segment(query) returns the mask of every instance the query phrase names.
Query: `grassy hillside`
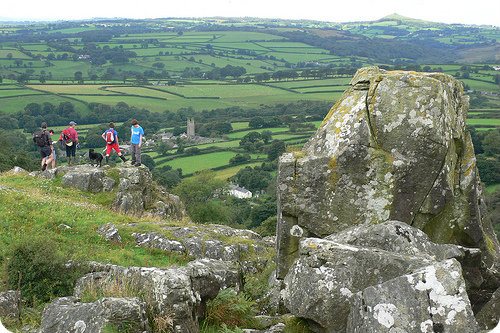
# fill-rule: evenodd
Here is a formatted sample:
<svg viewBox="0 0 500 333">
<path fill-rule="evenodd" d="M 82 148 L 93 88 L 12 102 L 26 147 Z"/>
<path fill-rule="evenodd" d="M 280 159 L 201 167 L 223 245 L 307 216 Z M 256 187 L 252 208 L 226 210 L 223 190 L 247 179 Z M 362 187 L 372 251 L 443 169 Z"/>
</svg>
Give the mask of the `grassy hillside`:
<svg viewBox="0 0 500 333">
<path fill-rule="evenodd" d="M 92 194 L 62 187 L 58 178 L 54 181 L 24 175 L 14 174 L 8 172 L 0 174 L 0 248 L 0 264 L 5 264 L 10 250 L 15 245 L 28 240 L 42 239 L 48 243 L 56 243 L 58 249 L 65 257 L 77 260 L 92 260 L 122 265 L 151 266 L 161 267 L 184 263 L 186 259 L 179 256 L 168 256 L 161 252 L 146 249 L 135 246 L 135 242 L 130 235 L 133 231 L 144 230 L 154 230 L 156 220 L 149 218 L 140 218 L 129 216 L 111 211 L 109 207 L 115 195 L 111 193 Z M 112 222 L 120 229 L 123 240 L 123 244 L 113 244 L 106 241 L 96 233 L 98 226 Z M 132 228 L 128 223 L 135 223 Z"/>
</svg>

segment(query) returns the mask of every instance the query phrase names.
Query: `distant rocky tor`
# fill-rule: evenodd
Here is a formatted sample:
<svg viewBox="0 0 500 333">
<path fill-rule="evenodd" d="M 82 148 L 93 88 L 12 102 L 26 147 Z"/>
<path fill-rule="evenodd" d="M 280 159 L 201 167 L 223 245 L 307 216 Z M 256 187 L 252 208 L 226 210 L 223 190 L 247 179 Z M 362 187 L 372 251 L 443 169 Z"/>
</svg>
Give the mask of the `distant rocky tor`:
<svg viewBox="0 0 500 333">
<path fill-rule="evenodd" d="M 292 314 L 307 319 L 313 332 L 374 332 L 477 332 L 495 327 L 500 316 L 499 294 L 500 280 L 500 247 L 487 214 L 470 135 L 464 126 L 469 103 L 460 82 L 447 74 L 386 71 L 373 67 L 359 69 L 351 81 L 351 86 L 331 109 L 318 130 L 301 151 L 283 154 L 280 159 L 278 172 L 277 277 L 281 283 L 283 303 Z"/>
</svg>

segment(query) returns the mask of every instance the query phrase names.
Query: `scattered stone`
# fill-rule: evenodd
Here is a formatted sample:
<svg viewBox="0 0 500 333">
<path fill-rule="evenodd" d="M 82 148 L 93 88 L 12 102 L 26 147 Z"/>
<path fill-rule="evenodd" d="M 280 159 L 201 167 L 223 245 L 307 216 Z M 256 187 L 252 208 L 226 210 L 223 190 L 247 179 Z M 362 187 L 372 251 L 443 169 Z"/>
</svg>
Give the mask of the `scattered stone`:
<svg viewBox="0 0 500 333">
<path fill-rule="evenodd" d="M 99 235 L 103 236 L 106 240 L 114 242 L 121 243 L 122 239 L 115 225 L 111 223 L 107 223 L 107 224 L 99 226 L 98 230 L 97 231 Z"/>
<path fill-rule="evenodd" d="M 60 224 L 59 223 L 58 228 L 64 230 L 72 229 L 72 227 L 68 225 L 64 224 Z"/>
<path fill-rule="evenodd" d="M 409 275 L 401 276 L 378 285 L 368 287 L 354 295 L 348 323 L 346 333 L 365 332 L 389 333 L 396 332 L 418 333 L 445 332 L 478 333 L 479 328 L 473 314 L 469 300 L 465 291 L 465 282 L 462 277 L 460 265 L 454 258 L 428 266 Z"/>
<path fill-rule="evenodd" d="M 14 166 L 10 171 L 11 173 L 18 174 L 27 174 L 28 172 L 24 169 L 20 167 L 16 166 Z"/>
<path fill-rule="evenodd" d="M 103 328 L 110 325 L 120 332 L 125 331 L 133 333 L 147 333 L 151 332 L 148 323 L 145 310 L 145 304 L 137 298 L 104 298 L 92 303 L 80 303 L 76 297 L 65 297 L 57 299 L 45 307 L 43 312 L 40 333 L 65 333 L 69 332 L 80 333 L 104 333 Z"/>
<path fill-rule="evenodd" d="M 274 325 L 268 329 L 263 332 L 265 333 L 279 333 L 284 332 L 285 328 L 285 324 L 281 323 L 277 323 L 279 324 Z"/>
<path fill-rule="evenodd" d="M 182 254 L 186 254 L 186 248 L 179 242 L 174 240 L 170 240 L 157 233 L 152 232 L 150 233 L 133 233 L 132 236 L 135 237 L 136 243 L 138 246 L 145 247 L 149 247 L 165 251 L 172 252 L 176 252 Z"/>
<path fill-rule="evenodd" d="M 19 314 L 19 302 L 20 298 L 19 296 L 19 292 L 11 290 L 10 291 L 0 292 L 0 318 L 18 318 Z"/>
</svg>

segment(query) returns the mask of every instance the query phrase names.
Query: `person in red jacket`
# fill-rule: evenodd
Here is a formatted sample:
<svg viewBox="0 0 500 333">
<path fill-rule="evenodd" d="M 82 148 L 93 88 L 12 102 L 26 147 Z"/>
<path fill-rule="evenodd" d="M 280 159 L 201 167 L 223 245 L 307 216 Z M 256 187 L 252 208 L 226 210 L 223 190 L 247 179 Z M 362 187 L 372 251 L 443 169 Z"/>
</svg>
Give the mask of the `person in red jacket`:
<svg viewBox="0 0 500 333">
<path fill-rule="evenodd" d="M 66 149 L 66 155 L 68 159 L 68 165 L 72 165 L 72 159 L 75 163 L 76 155 L 76 150 L 78 143 L 78 134 L 76 130 L 75 131 L 76 122 L 72 121 L 69 123 L 69 127 L 62 131 L 59 140 L 60 142 L 61 140 Z"/>
<path fill-rule="evenodd" d="M 120 150 L 118 139 L 118 134 L 114 127 L 115 127 L 114 123 L 110 121 L 109 125 L 109 129 L 105 131 L 102 135 L 102 137 L 106 142 L 106 153 L 105 157 L 106 159 L 106 163 L 108 163 L 110 154 L 114 149 L 118 155 L 122 160 L 123 162 L 127 161 L 122 154 Z"/>
</svg>

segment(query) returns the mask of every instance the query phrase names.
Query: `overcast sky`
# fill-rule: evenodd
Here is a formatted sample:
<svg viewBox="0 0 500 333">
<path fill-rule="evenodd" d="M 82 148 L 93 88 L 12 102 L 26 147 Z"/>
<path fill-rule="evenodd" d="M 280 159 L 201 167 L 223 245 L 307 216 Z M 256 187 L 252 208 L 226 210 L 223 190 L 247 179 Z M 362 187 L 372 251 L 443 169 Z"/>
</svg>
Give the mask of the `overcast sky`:
<svg viewBox="0 0 500 333">
<path fill-rule="evenodd" d="M 312 19 L 337 22 L 371 20 L 375 20 L 392 13 L 397 13 L 404 16 L 432 21 L 449 23 L 486 24 L 500 26 L 500 0 L 360 0 L 199 0 L 39 0 L 21 0 L 16 1 L 0 0 L 0 19 L 45 20 L 68 20 L 103 17 L 149 18 L 168 17 L 207 17 L 214 16 L 237 17 L 255 17 L 297 19 Z"/>
</svg>

